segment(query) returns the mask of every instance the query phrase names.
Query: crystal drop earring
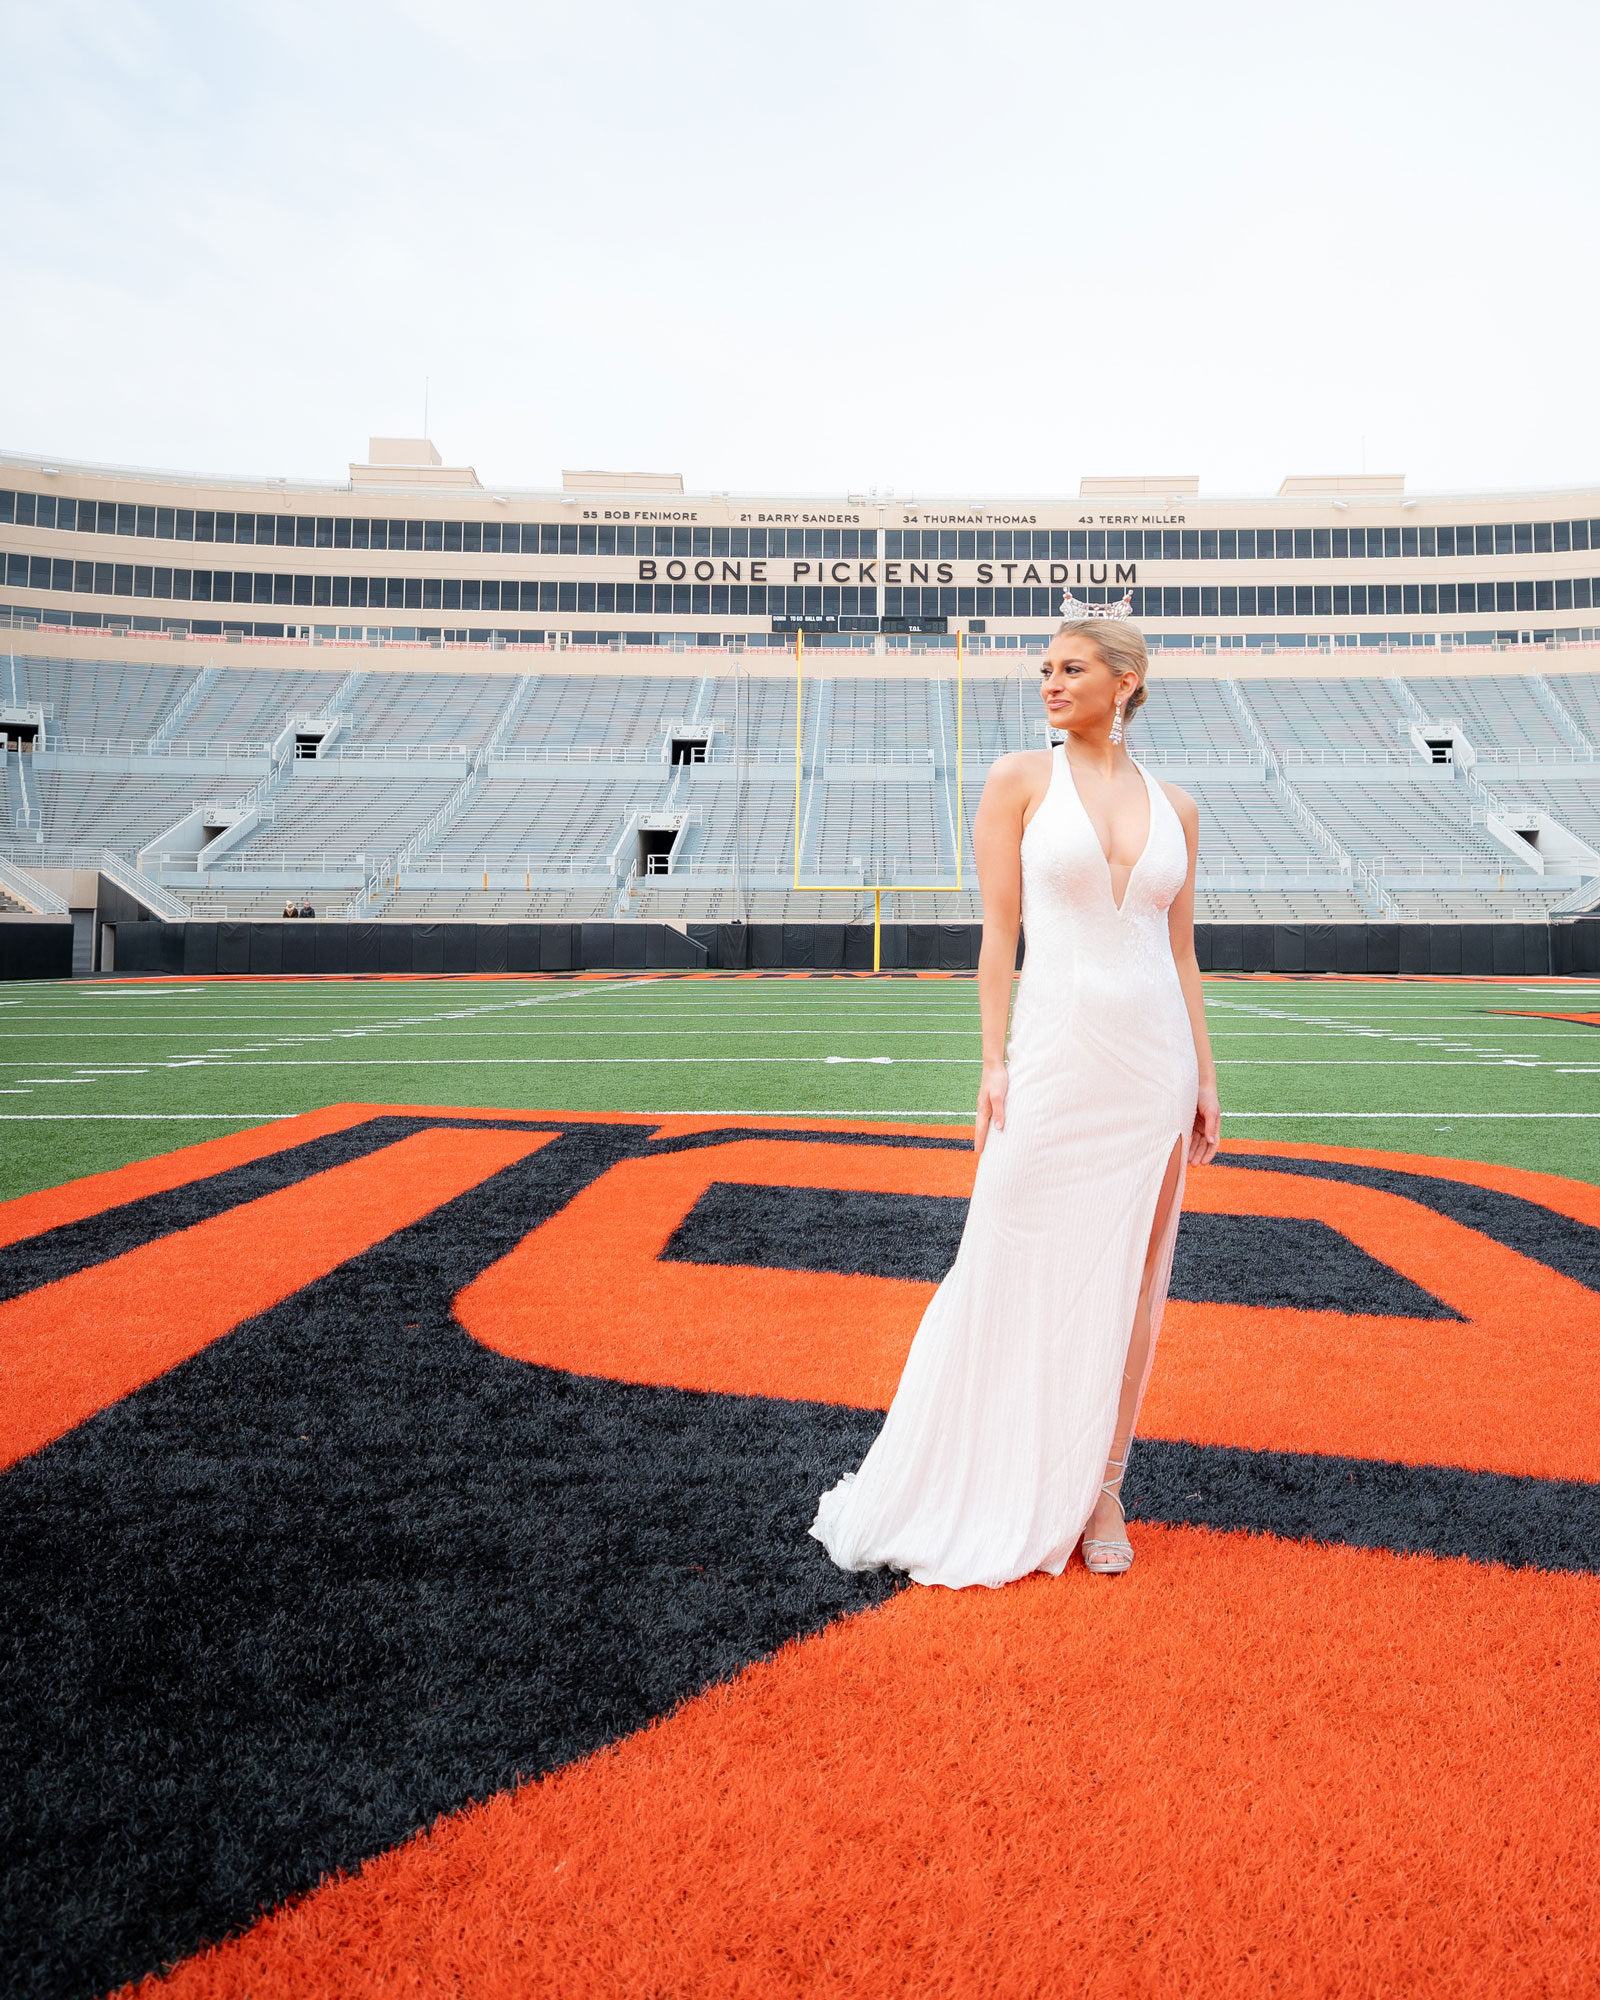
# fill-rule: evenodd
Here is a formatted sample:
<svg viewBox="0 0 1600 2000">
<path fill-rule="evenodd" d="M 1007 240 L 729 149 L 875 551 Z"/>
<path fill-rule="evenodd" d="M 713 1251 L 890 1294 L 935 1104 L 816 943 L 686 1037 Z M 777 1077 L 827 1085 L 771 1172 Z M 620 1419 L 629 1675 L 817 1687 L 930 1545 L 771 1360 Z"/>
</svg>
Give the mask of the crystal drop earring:
<svg viewBox="0 0 1600 2000">
<path fill-rule="evenodd" d="M 1112 727 L 1110 731 L 1109 739 L 1112 745 L 1120 745 L 1123 741 L 1123 713 L 1124 701 L 1122 697 L 1117 700 Z"/>
</svg>

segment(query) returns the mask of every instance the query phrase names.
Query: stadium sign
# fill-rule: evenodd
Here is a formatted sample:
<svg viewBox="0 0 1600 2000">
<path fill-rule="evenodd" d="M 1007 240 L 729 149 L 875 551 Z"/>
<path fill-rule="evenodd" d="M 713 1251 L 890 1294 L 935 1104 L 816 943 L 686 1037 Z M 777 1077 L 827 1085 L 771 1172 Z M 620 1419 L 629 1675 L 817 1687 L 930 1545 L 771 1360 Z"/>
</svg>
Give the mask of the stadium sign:
<svg viewBox="0 0 1600 2000">
<path fill-rule="evenodd" d="M 1042 586 L 1137 584 L 1139 562 L 1076 562 L 909 560 L 828 561 L 808 559 L 646 559 L 637 559 L 637 579 L 642 582 L 847 584 L 924 585 L 1013 585 Z"/>
</svg>

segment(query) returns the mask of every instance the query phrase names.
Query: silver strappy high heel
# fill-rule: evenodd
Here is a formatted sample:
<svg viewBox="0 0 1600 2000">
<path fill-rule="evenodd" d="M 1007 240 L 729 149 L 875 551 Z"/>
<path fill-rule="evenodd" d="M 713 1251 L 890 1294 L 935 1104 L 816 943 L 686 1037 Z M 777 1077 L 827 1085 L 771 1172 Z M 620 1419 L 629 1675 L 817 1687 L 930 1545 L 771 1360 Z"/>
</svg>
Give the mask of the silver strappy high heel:
<svg viewBox="0 0 1600 2000">
<path fill-rule="evenodd" d="M 1125 1533 L 1119 1540 L 1085 1536 L 1082 1542 L 1082 1554 L 1085 1568 L 1094 1574 L 1115 1575 L 1124 1573 L 1132 1564 L 1135 1553 Z M 1101 1493 L 1114 1500 L 1122 1512 L 1120 1490 L 1127 1462 L 1128 1446 L 1121 1458 L 1108 1458 L 1108 1468 L 1115 1467 L 1115 1475 L 1102 1482 Z"/>
</svg>

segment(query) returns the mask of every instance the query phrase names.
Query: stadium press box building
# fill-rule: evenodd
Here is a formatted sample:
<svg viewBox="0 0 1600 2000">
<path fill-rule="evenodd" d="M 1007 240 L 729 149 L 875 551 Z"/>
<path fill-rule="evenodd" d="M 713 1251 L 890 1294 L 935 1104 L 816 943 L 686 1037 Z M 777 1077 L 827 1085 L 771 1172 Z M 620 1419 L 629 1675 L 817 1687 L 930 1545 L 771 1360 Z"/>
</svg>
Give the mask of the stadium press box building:
<svg viewBox="0 0 1600 2000">
<path fill-rule="evenodd" d="M 1154 649 L 1203 656 L 1422 649 L 1436 653 L 1593 642 L 1600 624 L 1600 490 L 1411 496 L 1401 476 L 1288 477 L 1272 497 L 1204 497 L 1194 476 L 1084 479 L 1077 498 L 1044 500 L 688 494 L 677 476 L 570 472 L 558 493 L 485 488 L 471 468 L 444 467 L 428 441 L 376 439 L 345 481 L 207 478 L 6 456 L 0 460 L 0 547 L 8 618 L 94 645 L 94 636 L 407 645 L 527 645 L 610 650 L 670 646 L 792 651 L 794 633 L 839 653 L 940 653 L 964 632 L 973 662 L 1048 639 L 1064 587 L 1091 604 L 1128 595 Z"/>
</svg>

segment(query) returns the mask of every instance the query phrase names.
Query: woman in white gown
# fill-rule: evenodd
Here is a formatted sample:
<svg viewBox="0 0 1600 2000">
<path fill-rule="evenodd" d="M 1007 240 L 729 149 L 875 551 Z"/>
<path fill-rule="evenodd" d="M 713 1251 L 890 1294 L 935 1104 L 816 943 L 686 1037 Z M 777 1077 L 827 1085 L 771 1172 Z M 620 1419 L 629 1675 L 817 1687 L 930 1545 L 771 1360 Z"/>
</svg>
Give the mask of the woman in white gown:
<svg viewBox="0 0 1600 2000">
<path fill-rule="evenodd" d="M 984 1058 L 974 1134 L 980 1164 L 957 1260 L 925 1311 L 887 1419 L 861 1467 L 822 1497 L 812 1532 L 842 1568 L 894 1567 L 925 1584 L 996 1586 L 1038 1570 L 1060 1575 L 1081 1539 L 1088 1568 L 1114 1574 L 1132 1563 L 1119 1494 L 1166 1295 L 1186 1166 L 1215 1153 L 1220 1116 L 1191 927 L 1198 810 L 1184 792 L 1153 780 L 1122 748 L 1123 721 L 1145 700 L 1146 645 L 1122 606 L 1093 612 L 1066 598 L 1063 622 L 1043 659 L 1044 710 L 1065 744 L 1000 758 L 989 773 L 974 829 L 985 924 L 978 977 Z M 1006 1045 L 1019 921 L 1027 950 Z"/>
</svg>

